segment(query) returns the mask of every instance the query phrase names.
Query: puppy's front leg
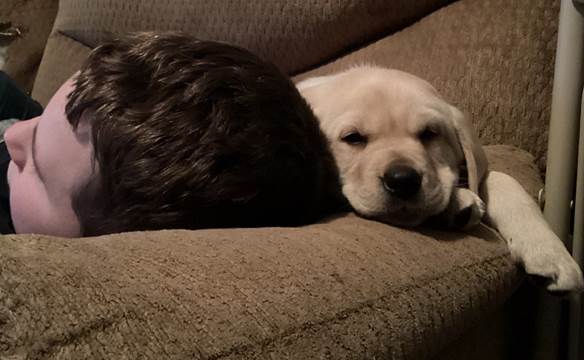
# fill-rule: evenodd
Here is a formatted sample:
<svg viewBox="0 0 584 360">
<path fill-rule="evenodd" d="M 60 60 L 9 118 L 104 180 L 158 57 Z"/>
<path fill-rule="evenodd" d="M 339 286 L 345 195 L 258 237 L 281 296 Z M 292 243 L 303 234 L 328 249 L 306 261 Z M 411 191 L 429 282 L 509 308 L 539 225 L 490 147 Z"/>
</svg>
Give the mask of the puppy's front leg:
<svg viewBox="0 0 584 360">
<path fill-rule="evenodd" d="M 446 226 L 451 229 L 467 229 L 479 224 L 485 214 L 485 205 L 481 198 L 469 189 L 456 187 L 453 190 L 449 204 L 443 215 Z"/>
<path fill-rule="evenodd" d="M 485 221 L 497 229 L 507 242 L 512 256 L 524 266 L 526 273 L 543 277 L 549 280 L 545 287 L 550 291 L 578 291 L 584 289 L 584 283 L 581 270 L 569 253 L 562 242 L 549 227 L 536 203 L 516 180 L 503 173 L 490 171 L 481 185 L 480 192 L 486 203 L 486 212 Z"/>
</svg>

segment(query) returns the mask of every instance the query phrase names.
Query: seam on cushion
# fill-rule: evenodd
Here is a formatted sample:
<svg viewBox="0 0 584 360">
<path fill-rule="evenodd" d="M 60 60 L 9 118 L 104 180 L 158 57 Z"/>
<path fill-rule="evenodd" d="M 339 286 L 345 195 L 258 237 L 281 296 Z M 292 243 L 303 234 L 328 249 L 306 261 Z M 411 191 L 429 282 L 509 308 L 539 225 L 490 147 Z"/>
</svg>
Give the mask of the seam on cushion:
<svg viewBox="0 0 584 360">
<path fill-rule="evenodd" d="M 66 31 L 58 29 L 52 34 L 61 36 L 67 39 L 75 42 L 83 46 L 89 48 L 87 49 L 92 49 L 92 47 L 69 34 Z"/>
<path fill-rule="evenodd" d="M 294 77 L 323 66 L 335 61 L 363 48 L 367 47 L 385 38 L 400 32 L 412 26 L 426 18 L 458 1 L 456 0 L 444 0 L 442 3 L 434 5 L 436 7 L 431 7 L 427 13 L 422 13 L 404 20 L 404 22 L 398 26 L 383 28 L 378 31 L 371 34 L 364 39 L 360 40 L 356 40 L 340 47 L 337 51 L 334 51 L 325 58 L 310 65 L 299 69 L 289 74 L 290 77 Z"/>
<path fill-rule="evenodd" d="M 292 338 L 296 335 L 308 329 L 314 329 L 333 322 L 351 322 L 350 316 L 363 312 L 364 309 L 372 309 L 378 304 L 386 303 L 393 298 L 399 297 L 405 294 L 411 293 L 413 289 L 425 289 L 429 283 L 453 273 L 463 271 L 471 271 L 476 268 L 495 264 L 503 260 L 508 259 L 509 254 L 505 253 L 463 266 L 456 266 L 438 275 L 417 278 L 413 283 L 417 285 L 405 285 L 399 286 L 397 291 L 393 291 L 389 294 L 384 295 L 359 303 L 355 306 L 347 308 L 321 320 L 313 322 L 309 322 L 289 329 L 270 337 L 256 343 L 234 346 L 224 351 L 210 355 L 207 359 L 214 360 L 218 360 L 229 357 L 234 354 L 243 355 L 258 348 L 263 348 L 280 341 L 285 342 L 286 339 Z M 519 272 L 516 271 L 512 280 L 512 289 L 516 289 L 520 282 Z M 386 306 L 379 307 L 385 312 L 393 312 Z M 465 330 L 470 327 L 458 328 L 457 331 Z M 509 286 L 507 283 L 504 290 L 509 291 Z M 437 351 L 441 349 L 433 349 Z"/>
</svg>

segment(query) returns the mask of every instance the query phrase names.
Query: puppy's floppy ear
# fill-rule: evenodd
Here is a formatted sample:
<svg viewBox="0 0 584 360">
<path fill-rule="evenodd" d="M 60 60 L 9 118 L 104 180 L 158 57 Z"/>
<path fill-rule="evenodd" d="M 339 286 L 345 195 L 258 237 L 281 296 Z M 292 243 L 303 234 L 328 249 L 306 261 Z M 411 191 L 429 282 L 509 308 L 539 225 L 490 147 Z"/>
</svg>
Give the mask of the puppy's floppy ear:
<svg viewBox="0 0 584 360">
<path fill-rule="evenodd" d="M 338 74 L 315 77 L 305 79 L 296 84 L 296 86 L 300 93 L 308 103 L 319 120 L 321 128 L 326 128 L 326 123 L 328 123 L 329 116 L 327 116 L 327 109 L 330 109 L 331 105 L 331 88 L 332 80 L 337 78 Z"/>
<path fill-rule="evenodd" d="M 329 81 L 335 77 L 335 75 L 325 75 L 327 76 L 322 76 L 306 78 L 307 79 L 302 80 L 296 84 L 296 86 L 301 93 L 309 88 L 324 84 L 325 83 Z"/>
<path fill-rule="evenodd" d="M 459 110 L 453 106 L 451 106 L 452 118 L 453 124 L 464 158 L 468 176 L 469 189 L 476 194 L 479 194 L 479 187 L 481 182 L 486 174 L 488 162 L 485 153 L 475 133 L 472 125 L 468 118 Z"/>
</svg>

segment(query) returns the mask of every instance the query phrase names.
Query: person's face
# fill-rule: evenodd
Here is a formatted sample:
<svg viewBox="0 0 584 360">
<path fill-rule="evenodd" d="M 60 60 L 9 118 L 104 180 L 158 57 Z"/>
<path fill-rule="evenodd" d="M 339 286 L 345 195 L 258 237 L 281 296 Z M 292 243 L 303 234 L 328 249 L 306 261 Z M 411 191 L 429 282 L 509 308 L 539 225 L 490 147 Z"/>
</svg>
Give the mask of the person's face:
<svg viewBox="0 0 584 360">
<path fill-rule="evenodd" d="M 72 207 L 72 196 L 82 185 L 86 184 L 92 175 L 92 149 L 89 124 L 82 121 L 75 132 L 65 116 L 65 106 L 67 102 L 67 95 L 74 89 L 71 78 L 56 92 L 41 116 L 14 124 L 5 133 L 5 140 L 11 159 L 7 175 L 10 191 L 10 202 L 12 219 L 16 233 L 33 233 L 69 237 L 81 236 L 80 223 Z"/>
</svg>

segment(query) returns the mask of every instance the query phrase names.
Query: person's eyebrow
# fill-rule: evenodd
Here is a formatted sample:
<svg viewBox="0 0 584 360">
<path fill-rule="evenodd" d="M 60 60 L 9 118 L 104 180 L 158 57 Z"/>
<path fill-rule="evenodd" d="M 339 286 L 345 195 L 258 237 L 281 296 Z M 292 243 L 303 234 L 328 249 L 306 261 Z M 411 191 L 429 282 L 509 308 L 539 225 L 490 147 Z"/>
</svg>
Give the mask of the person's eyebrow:
<svg viewBox="0 0 584 360">
<path fill-rule="evenodd" d="M 40 179 L 44 184 L 45 181 L 44 176 L 43 176 L 41 171 L 36 160 L 37 156 L 36 155 L 36 138 L 38 126 L 38 121 L 33 130 L 32 141 L 32 154 L 31 156 L 33 164 L 38 175 Z"/>
</svg>

